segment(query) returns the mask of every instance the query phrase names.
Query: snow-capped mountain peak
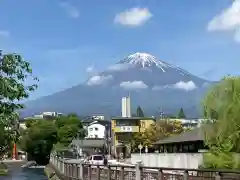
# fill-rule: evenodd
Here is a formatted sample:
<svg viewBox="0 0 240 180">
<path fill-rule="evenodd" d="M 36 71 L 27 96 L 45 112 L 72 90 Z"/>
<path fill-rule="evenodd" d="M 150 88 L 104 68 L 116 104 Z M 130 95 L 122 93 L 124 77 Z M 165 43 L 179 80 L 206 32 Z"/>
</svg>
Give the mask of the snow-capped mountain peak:
<svg viewBox="0 0 240 180">
<path fill-rule="evenodd" d="M 169 64 L 165 62 L 157 60 L 157 58 L 151 54 L 145 53 L 135 52 L 137 53 L 132 54 L 127 57 L 122 61 L 119 63 L 125 63 L 133 65 L 139 65 L 144 68 L 145 67 L 150 67 L 155 66 L 159 68 L 160 68 L 164 73 L 166 68 L 170 68 L 173 67 Z"/>
</svg>

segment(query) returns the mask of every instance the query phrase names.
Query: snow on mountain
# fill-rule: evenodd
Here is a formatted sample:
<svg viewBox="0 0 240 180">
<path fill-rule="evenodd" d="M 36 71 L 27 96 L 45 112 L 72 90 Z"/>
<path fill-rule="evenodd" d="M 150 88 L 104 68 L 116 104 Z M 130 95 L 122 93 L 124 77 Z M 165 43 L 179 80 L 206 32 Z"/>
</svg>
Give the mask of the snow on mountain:
<svg viewBox="0 0 240 180">
<path fill-rule="evenodd" d="M 164 72 L 165 72 L 164 68 L 168 68 L 172 66 L 164 62 L 160 61 L 157 60 L 157 58 L 147 53 L 140 53 L 138 52 L 130 55 L 120 63 L 128 63 L 134 65 L 140 65 L 144 68 L 145 67 L 149 67 L 154 66 L 154 65 L 158 67 Z"/>
<path fill-rule="evenodd" d="M 85 115 L 93 113 L 97 113 L 115 115 L 119 115 L 121 111 L 121 97 L 126 96 L 131 90 L 132 104 L 132 109 L 139 105 L 145 110 L 145 114 L 152 115 L 156 115 L 160 107 L 165 109 L 169 113 L 176 112 L 181 106 L 184 110 L 189 109 L 189 113 L 194 113 L 201 97 L 206 89 L 206 84 L 211 84 L 212 82 L 202 79 L 180 68 L 160 60 L 150 54 L 137 52 L 128 56 L 122 60 L 109 67 L 104 71 L 94 75 L 91 77 L 84 83 L 46 97 L 41 98 L 37 100 L 26 103 L 27 108 L 24 110 L 27 114 L 35 112 L 48 111 L 54 111 L 66 113 L 73 112 L 80 113 L 81 115 Z"/>
<path fill-rule="evenodd" d="M 123 60 L 118 63 L 121 64 L 129 64 L 134 66 L 135 65 L 139 65 L 143 68 L 150 67 L 154 66 L 160 68 L 162 72 L 166 72 L 168 68 L 173 68 L 177 71 L 178 71 L 182 74 L 191 74 L 186 71 L 185 71 L 182 69 L 169 64 L 163 61 L 158 60 L 155 56 L 151 55 L 152 54 L 144 53 L 137 52 L 135 53 L 130 55 Z"/>
</svg>

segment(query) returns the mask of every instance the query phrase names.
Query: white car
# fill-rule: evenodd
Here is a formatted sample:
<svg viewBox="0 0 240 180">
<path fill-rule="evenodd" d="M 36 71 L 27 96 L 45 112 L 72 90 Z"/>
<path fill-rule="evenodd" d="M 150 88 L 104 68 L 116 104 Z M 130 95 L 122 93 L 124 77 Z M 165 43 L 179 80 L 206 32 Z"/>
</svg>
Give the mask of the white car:
<svg viewBox="0 0 240 180">
<path fill-rule="evenodd" d="M 102 155 L 91 155 L 88 159 L 88 161 L 87 159 L 88 163 L 93 164 L 100 164 L 100 165 L 104 164 L 104 156 Z"/>
</svg>

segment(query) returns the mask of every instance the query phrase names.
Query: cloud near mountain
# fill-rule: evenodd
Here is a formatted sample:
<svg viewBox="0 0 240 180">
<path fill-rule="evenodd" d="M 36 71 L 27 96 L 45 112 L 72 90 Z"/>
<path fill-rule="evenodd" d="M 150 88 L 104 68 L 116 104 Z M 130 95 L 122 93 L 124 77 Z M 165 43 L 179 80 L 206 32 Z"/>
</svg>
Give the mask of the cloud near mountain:
<svg viewBox="0 0 240 180">
<path fill-rule="evenodd" d="M 147 86 L 144 82 L 140 81 L 124 81 L 126 82 L 122 82 L 120 83 L 120 87 L 121 87 L 128 90 L 135 89 L 144 89 L 148 88 L 148 84 Z"/>
<path fill-rule="evenodd" d="M 100 85 L 105 83 L 113 78 L 111 75 L 106 76 L 102 76 L 96 75 L 97 76 L 93 76 L 87 81 L 87 85 L 91 85 L 89 86 L 94 85 Z"/>
</svg>

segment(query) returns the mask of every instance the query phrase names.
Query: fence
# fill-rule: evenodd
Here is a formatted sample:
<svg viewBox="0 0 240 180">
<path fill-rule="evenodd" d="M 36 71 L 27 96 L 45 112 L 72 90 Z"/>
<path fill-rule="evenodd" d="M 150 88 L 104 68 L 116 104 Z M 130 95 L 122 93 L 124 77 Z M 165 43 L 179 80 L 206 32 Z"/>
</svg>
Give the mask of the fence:
<svg viewBox="0 0 240 180">
<path fill-rule="evenodd" d="M 57 175 L 62 180 L 240 180 L 240 171 L 210 170 L 190 169 L 165 168 L 152 167 L 148 167 L 142 166 L 139 162 L 135 165 L 122 166 L 118 165 L 100 165 L 84 164 L 79 161 L 75 160 L 69 160 L 63 159 L 51 154 L 50 163 L 55 170 Z"/>
</svg>

